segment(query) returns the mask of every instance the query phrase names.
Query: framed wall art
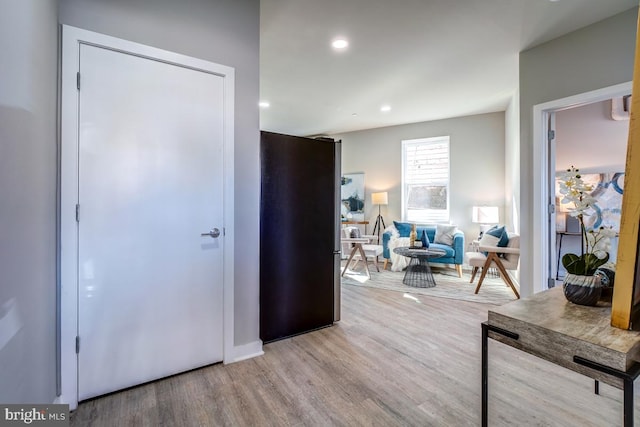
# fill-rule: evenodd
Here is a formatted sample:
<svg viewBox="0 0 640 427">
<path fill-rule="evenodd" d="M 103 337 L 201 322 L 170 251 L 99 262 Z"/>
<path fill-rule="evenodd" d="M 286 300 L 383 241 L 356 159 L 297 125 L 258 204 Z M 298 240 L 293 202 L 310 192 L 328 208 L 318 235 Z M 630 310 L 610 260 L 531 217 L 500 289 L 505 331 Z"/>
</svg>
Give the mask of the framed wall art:
<svg viewBox="0 0 640 427">
<path fill-rule="evenodd" d="M 341 217 L 356 221 L 360 221 L 364 220 L 365 194 L 364 173 L 348 173 L 342 175 L 341 184 L 341 199 L 342 203 L 341 210 Z"/>
</svg>

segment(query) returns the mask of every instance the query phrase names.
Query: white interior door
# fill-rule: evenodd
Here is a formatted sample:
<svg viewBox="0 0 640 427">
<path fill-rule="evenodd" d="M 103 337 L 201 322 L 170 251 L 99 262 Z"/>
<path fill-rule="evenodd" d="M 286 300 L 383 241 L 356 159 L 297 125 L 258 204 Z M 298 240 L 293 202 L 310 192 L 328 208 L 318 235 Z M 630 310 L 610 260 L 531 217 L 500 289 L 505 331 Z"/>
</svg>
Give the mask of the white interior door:
<svg viewBox="0 0 640 427">
<path fill-rule="evenodd" d="M 83 44 L 80 48 L 80 65 L 78 167 L 78 324 L 80 347 L 78 358 L 78 395 L 81 400 L 223 360 L 223 78 L 214 74 L 104 48 Z M 215 227 L 221 231 L 220 237 L 200 236 Z"/>
</svg>

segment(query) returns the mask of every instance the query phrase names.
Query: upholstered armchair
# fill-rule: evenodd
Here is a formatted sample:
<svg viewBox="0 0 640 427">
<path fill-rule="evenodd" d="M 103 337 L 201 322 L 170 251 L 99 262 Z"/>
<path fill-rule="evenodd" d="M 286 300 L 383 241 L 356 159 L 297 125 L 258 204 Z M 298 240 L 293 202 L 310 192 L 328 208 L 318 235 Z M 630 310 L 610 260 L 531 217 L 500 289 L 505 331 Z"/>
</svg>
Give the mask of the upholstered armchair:
<svg viewBox="0 0 640 427">
<path fill-rule="evenodd" d="M 509 241 L 507 247 L 493 246 L 487 246 L 483 245 L 481 240 L 478 252 L 469 252 L 465 254 L 465 262 L 472 267 L 472 271 L 470 283 L 472 284 L 478 271 L 481 267 L 482 270 L 478 284 L 475 290 L 475 294 L 479 293 L 480 288 L 489 268 L 495 267 L 499 270 L 500 276 L 503 280 L 513 291 L 518 299 L 520 296 L 518 291 L 506 270 L 517 270 L 519 262 L 520 252 L 520 236 L 515 233 L 507 233 Z"/>
<path fill-rule="evenodd" d="M 364 263 L 365 272 L 369 278 L 370 276 L 368 265 L 368 261 L 372 261 L 377 271 L 379 272 L 378 261 L 378 257 L 382 254 L 383 250 L 382 245 L 371 243 L 378 238 L 374 235 L 361 235 L 358 227 L 344 227 L 341 232 L 341 237 L 342 255 L 348 257 L 341 274 L 343 277 L 353 260 L 357 261 L 362 260 Z"/>
</svg>

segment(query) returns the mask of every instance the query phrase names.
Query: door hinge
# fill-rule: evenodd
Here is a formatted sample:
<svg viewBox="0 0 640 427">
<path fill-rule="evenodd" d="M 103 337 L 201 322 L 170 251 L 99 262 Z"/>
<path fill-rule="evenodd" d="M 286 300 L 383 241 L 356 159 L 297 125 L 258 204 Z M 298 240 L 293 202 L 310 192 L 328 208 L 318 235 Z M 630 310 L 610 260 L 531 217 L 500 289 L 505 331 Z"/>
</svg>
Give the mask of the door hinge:
<svg viewBox="0 0 640 427">
<path fill-rule="evenodd" d="M 80 210 L 80 205 L 78 204 L 76 204 L 75 210 L 76 222 L 79 222 Z"/>
<path fill-rule="evenodd" d="M 549 279 L 548 277 L 548 287 L 549 289 L 554 288 L 556 284 L 555 279 L 550 277 Z"/>
<path fill-rule="evenodd" d="M 79 354 L 80 346 L 80 340 L 79 336 L 76 336 L 75 343 L 75 350 L 76 354 Z"/>
<path fill-rule="evenodd" d="M 77 72 L 77 90 L 80 90 L 80 81 L 81 77 L 80 76 L 80 72 Z"/>
<path fill-rule="evenodd" d="M 555 204 L 549 204 L 548 209 L 550 215 L 555 213 Z"/>
<path fill-rule="evenodd" d="M 548 140 L 550 140 L 550 141 L 555 139 L 555 130 L 549 130 L 548 133 Z"/>
</svg>

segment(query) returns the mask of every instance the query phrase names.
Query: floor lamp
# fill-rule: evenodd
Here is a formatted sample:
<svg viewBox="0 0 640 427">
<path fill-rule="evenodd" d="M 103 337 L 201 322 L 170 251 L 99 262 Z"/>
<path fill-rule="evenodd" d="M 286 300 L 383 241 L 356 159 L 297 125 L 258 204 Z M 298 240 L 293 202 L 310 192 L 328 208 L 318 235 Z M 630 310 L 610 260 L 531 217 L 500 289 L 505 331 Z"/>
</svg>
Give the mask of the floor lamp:
<svg viewBox="0 0 640 427">
<path fill-rule="evenodd" d="M 372 204 L 376 205 L 377 203 L 379 212 L 377 217 L 375 223 L 373 234 L 376 234 L 377 229 L 378 244 L 380 244 L 380 233 L 383 228 L 386 228 L 383 218 L 381 214 L 381 205 L 388 205 L 388 192 L 379 192 L 377 193 L 372 193 L 371 198 L 372 196 Z"/>
</svg>

